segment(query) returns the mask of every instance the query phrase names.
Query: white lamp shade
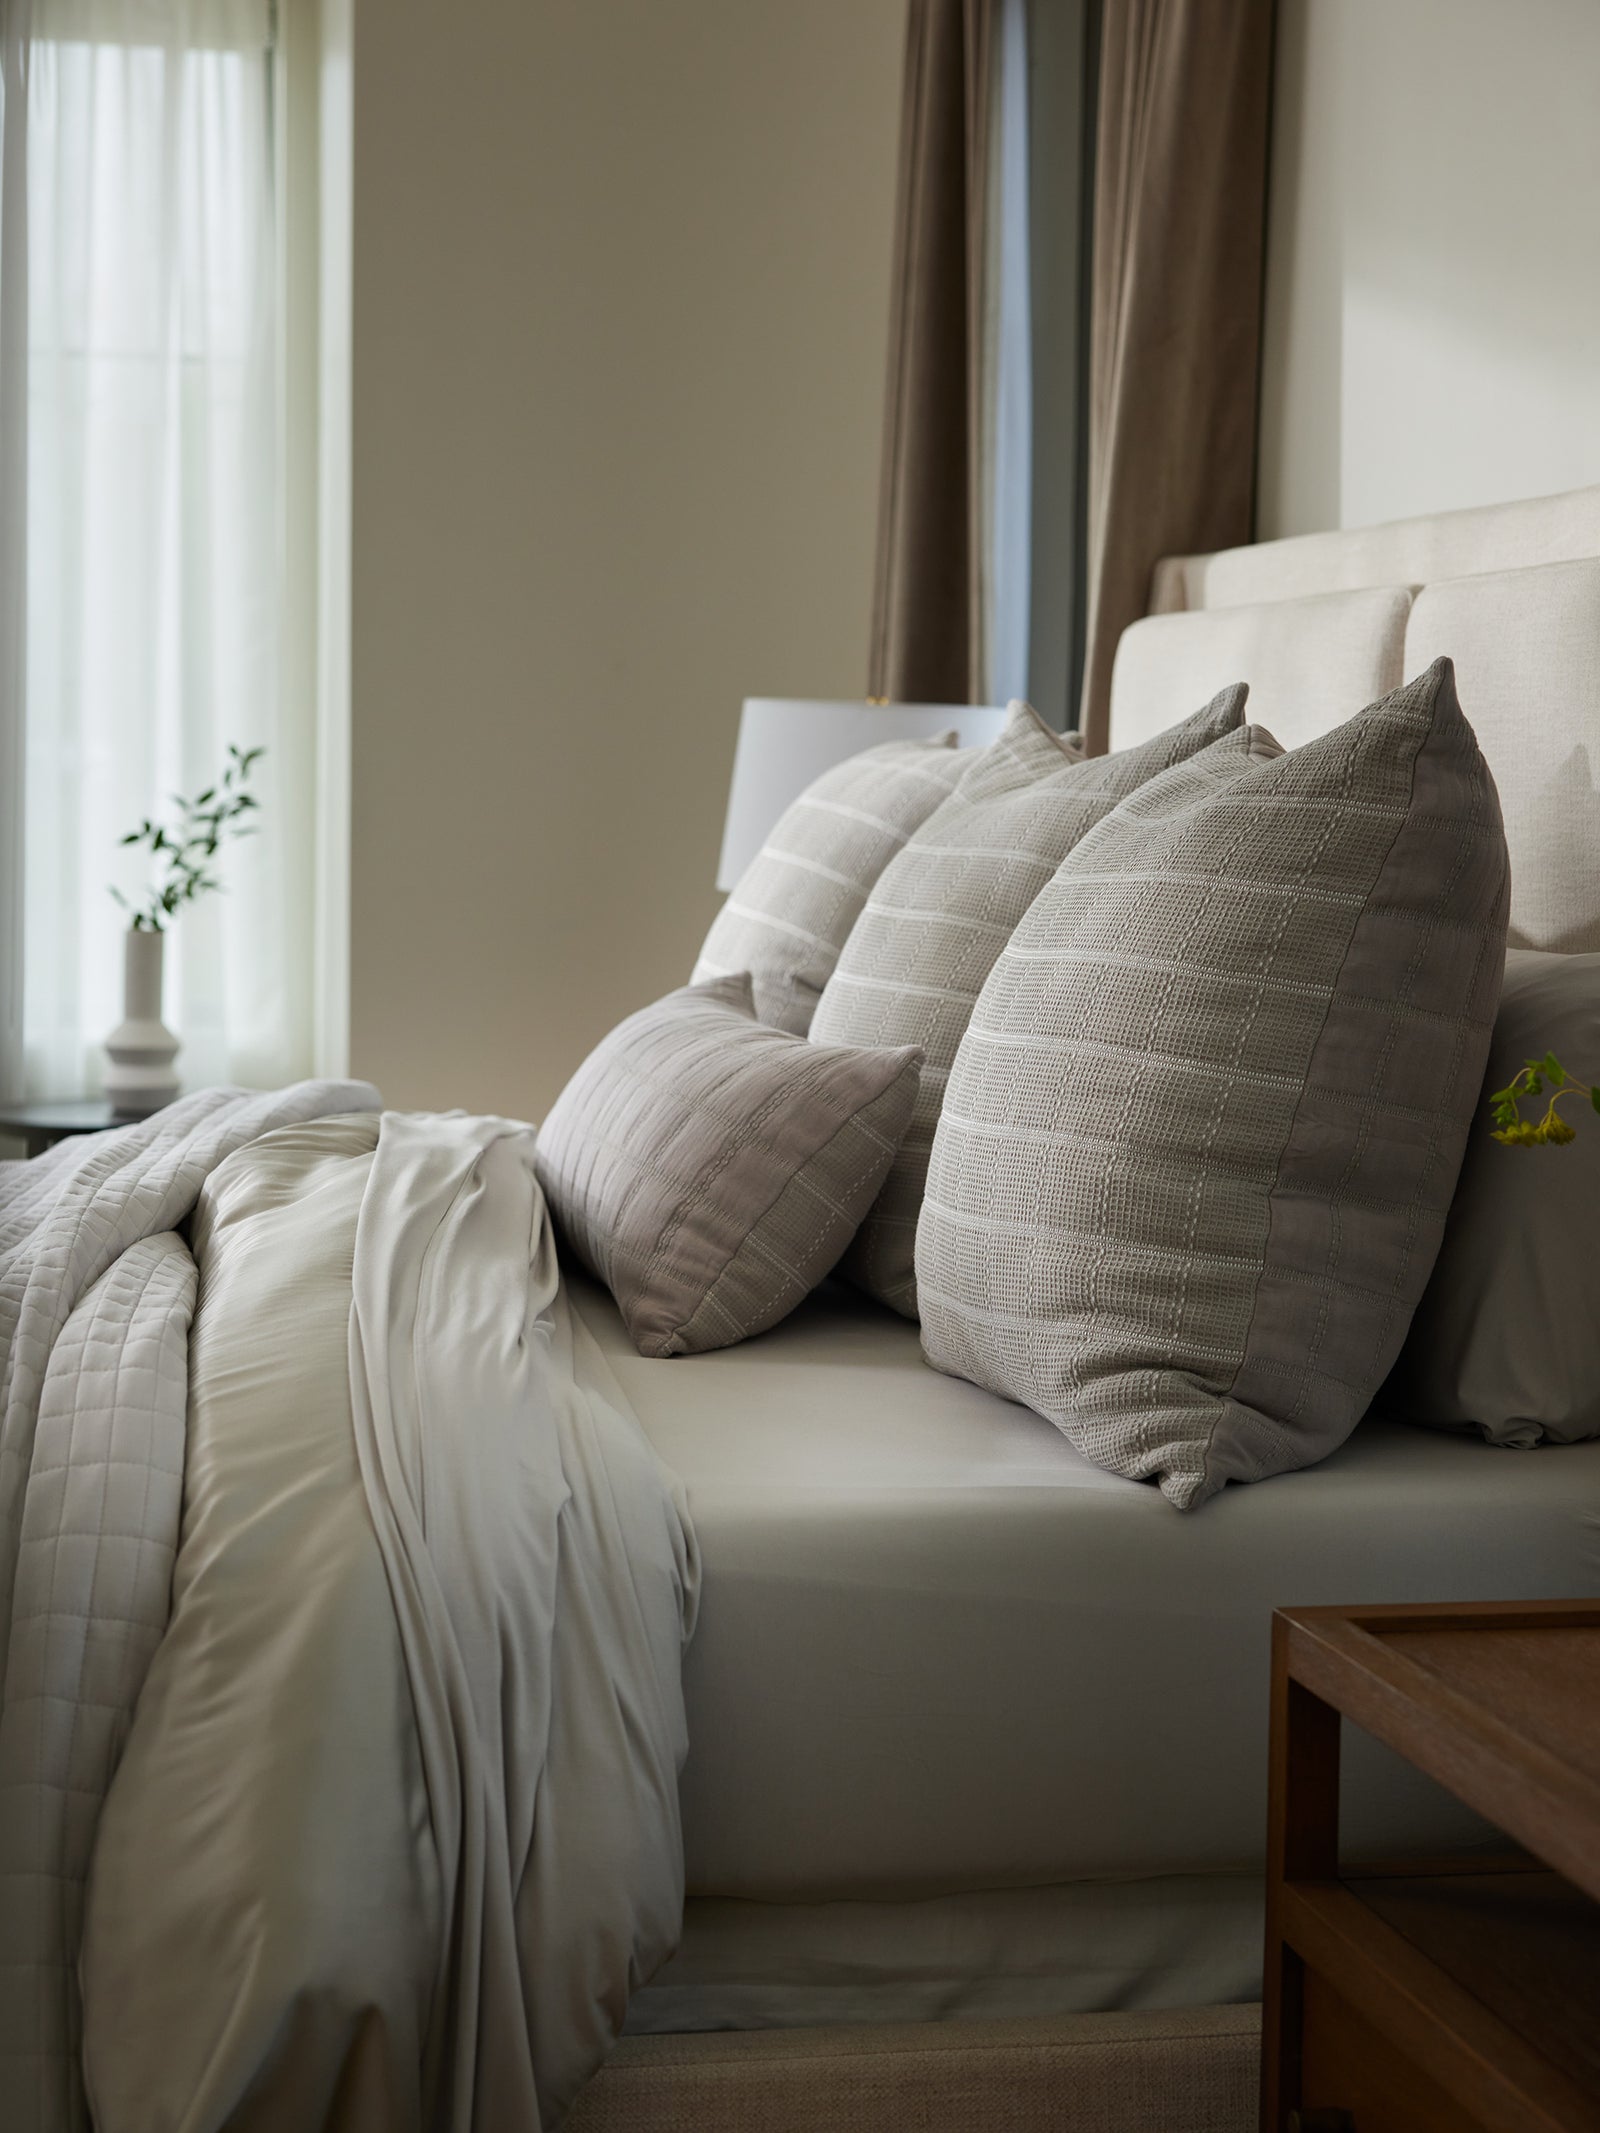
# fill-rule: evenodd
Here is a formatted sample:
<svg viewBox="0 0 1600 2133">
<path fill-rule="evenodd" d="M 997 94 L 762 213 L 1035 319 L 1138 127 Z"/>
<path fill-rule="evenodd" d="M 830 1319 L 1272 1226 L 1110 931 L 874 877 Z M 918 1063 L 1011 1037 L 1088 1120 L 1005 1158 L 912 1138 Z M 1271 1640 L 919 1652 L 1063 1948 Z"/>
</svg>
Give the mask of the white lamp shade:
<svg viewBox="0 0 1600 2133">
<path fill-rule="evenodd" d="M 718 889 L 730 891 L 758 852 L 783 811 L 823 772 L 852 755 L 885 741 L 932 739 L 953 728 L 962 747 L 986 745 L 998 736 L 1006 715 L 1002 707 L 901 704 L 876 705 L 858 701 L 747 699 L 743 705 L 717 877 Z"/>
</svg>

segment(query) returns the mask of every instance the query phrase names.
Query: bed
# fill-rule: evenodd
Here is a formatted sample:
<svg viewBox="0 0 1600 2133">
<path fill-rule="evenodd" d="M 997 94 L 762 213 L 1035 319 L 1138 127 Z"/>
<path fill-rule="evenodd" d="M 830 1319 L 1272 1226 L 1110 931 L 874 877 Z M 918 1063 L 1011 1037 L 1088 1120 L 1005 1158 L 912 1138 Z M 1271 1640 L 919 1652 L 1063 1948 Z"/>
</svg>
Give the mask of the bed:
<svg viewBox="0 0 1600 2133">
<path fill-rule="evenodd" d="M 631 1354 L 605 1295 L 580 1283 L 573 1292 L 652 1439 L 686 1482 L 702 1549 L 705 1611 L 685 1675 L 692 1744 L 683 1783 L 689 1897 L 682 1950 L 632 2003 L 629 2081 L 660 2051 L 669 2093 L 691 2033 L 834 2024 L 1043 2020 L 1067 2047 L 1101 2010 L 1210 2009 L 1215 2027 L 1189 2039 L 1196 2066 L 1215 2047 L 1235 2071 L 1250 2048 L 1225 2011 L 1259 1991 L 1268 1622 L 1273 1606 L 1345 1599 L 1531 1597 L 1600 1592 L 1600 1442 L 1512 1459 L 1495 1447 L 1371 1418 L 1322 1466 L 1226 1495 L 1178 1532 L 1147 1491 L 1091 1468 L 1033 1415 L 923 1367 L 913 1332 L 829 1285 L 787 1324 L 746 1349 L 659 1365 Z M 1291 746 L 1316 736 L 1446 652 L 1501 793 L 1513 866 L 1512 944 L 1577 951 L 1600 943 L 1600 490 L 1163 562 L 1148 618 L 1125 633 L 1113 677 L 1112 747 L 1141 741 L 1185 702 L 1244 677 L 1251 714 Z M 1373 1855 L 1485 1839 L 1370 1743 L 1348 1750 L 1346 1842 Z M 941 2032 L 899 2028 L 885 2042 L 905 2069 Z M 717 2062 L 746 2100 L 762 2094 L 758 2060 Z M 899 2109 L 937 2091 L 937 2055 L 906 2079 Z M 1019 2080 L 1041 2038 L 1012 2039 Z M 810 2107 L 841 2107 L 824 2080 Z"/>
<path fill-rule="evenodd" d="M 311 1087 L 275 1099 L 197 1098 L 150 1127 L 7 1177 L 0 1223 L 0 1338 L 7 1348 L 0 1537 L 7 1547 L 0 2047 L 19 2128 L 248 2125 L 556 2124 L 626 2018 L 627 2035 L 569 2114 L 577 2128 L 914 2123 L 960 2074 L 974 2127 L 1069 2081 L 1095 2128 L 1246 2123 L 1259 1967 L 1268 1615 L 1280 1603 L 1564 1595 L 1600 1591 L 1600 1440 L 1522 1455 L 1370 1418 L 1332 1459 L 1177 1515 L 1149 1488 L 1091 1467 L 1037 1415 L 926 1367 L 915 1328 L 830 1282 L 772 1333 L 708 1356 L 641 1359 L 604 1291 L 555 1257 L 525 1130 L 505 1121 L 376 1119 L 370 1089 Z M 1135 741 L 1223 682 L 1249 680 L 1252 714 L 1290 746 L 1314 737 L 1446 651 L 1501 790 L 1513 867 L 1512 941 L 1549 950 L 1599 948 L 1600 490 L 1164 565 L 1115 667 L 1112 744 Z M 1361 1851 L 1461 1844 L 1481 1835 L 1403 1777 L 1353 1754 L 1348 1838 Z"/>
<path fill-rule="evenodd" d="M 926 1369 L 914 1329 L 832 1285 L 759 1342 L 667 1363 L 634 1355 L 607 1295 L 578 1276 L 573 1297 L 653 1443 L 688 1488 L 702 1561 L 701 1624 L 684 1666 L 691 1749 L 681 1782 L 690 1909 L 685 1949 L 633 2003 L 636 2030 L 1196 2005 L 1255 1996 L 1261 1952 L 1257 1869 L 1264 1826 L 1268 1627 L 1273 1606 L 1364 1599 L 1529 1597 L 1600 1590 L 1600 1442 L 1513 1456 L 1481 1442 L 1374 1420 L 1322 1466 L 1222 1496 L 1206 1515 L 1178 1521 L 1150 1488 L 1103 1473 L 1032 1413 Z M 1476 1837 L 1376 1751 L 1347 1775 L 1347 1842 L 1372 1857 Z"/>
</svg>

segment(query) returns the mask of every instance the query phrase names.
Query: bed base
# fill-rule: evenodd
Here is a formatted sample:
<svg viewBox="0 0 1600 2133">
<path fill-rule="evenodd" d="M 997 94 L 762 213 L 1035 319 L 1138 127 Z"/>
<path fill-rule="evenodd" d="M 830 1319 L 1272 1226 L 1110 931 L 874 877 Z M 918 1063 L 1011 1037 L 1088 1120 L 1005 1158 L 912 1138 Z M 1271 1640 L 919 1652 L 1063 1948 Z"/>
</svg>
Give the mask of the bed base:
<svg viewBox="0 0 1600 2133">
<path fill-rule="evenodd" d="M 1030 2019 L 643 2036 L 623 2039 L 566 2119 L 568 2133 L 817 2133 L 817 2129 L 848 2126 L 852 2133 L 909 2133 L 936 2126 L 940 2133 L 1252 2133 L 1257 2123 L 1260 2008 L 1231 2005 L 1171 2011 L 1076 2015 Z"/>
</svg>

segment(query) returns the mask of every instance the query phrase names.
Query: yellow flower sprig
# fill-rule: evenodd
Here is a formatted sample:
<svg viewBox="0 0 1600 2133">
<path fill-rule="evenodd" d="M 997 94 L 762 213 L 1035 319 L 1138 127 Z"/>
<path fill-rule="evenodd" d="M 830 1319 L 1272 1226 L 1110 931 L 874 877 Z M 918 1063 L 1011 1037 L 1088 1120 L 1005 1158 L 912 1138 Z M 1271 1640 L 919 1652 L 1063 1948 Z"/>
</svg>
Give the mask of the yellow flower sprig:
<svg viewBox="0 0 1600 2133">
<path fill-rule="evenodd" d="M 1600 1088 L 1583 1084 L 1570 1076 L 1551 1052 L 1541 1059 L 1528 1061 L 1507 1087 L 1493 1094 L 1489 1100 L 1494 1121 L 1493 1138 L 1508 1146 L 1564 1145 L 1576 1139 L 1575 1128 L 1556 1108 L 1563 1099 L 1571 1095 L 1587 1100 L 1595 1111 L 1600 1113 Z M 1543 1116 L 1536 1121 L 1522 1118 L 1519 1105 L 1522 1097 L 1542 1095 L 1548 1090 L 1550 1097 Z"/>
</svg>

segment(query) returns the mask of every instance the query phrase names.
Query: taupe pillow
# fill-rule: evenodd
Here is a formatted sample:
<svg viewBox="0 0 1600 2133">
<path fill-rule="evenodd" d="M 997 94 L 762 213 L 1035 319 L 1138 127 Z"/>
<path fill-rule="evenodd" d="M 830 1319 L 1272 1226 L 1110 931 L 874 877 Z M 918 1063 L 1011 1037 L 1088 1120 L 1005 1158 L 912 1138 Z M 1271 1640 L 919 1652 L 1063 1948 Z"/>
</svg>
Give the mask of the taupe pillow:
<svg viewBox="0 0 1600 2133">
<path fill-rule="evenodd" d="M 1380 1404 L 1388 1413 L 1429 1426 L 1480 1433 L 1491 1442 L 1517 1448 L 1600 1436 L 1600 1314 L 1595 1302 L 1595 1270 L 1600 1242 L 1600 1119 L 1582 1099 L 1568 1098 L 1559 1109 L 1576 1130 L 1571 1144 L 1510 1149 L 1493 1140 L 1488 1103 L 1480 1101 L 1434 1271 Z M 1600 1080 L 1600 955 L 1509 950 L 1483 1094 L 1505 1087 L 1526 1061 L 1553 1053 L 1568 1073 L 1589 1084 Z M 1541 1118 L 1547 1097 L 1524 1101 L 1523 1116 Z"/>
<path fill-rule="evenodd" d="M 747 970 L 753 976 L 756 1013 L 762 1023 L 805 1036 L 817 1001 L 868 893 L 885 866 L 924 819 L 947 797 L 974 753 L 956 750 L 954 729 L 931 742 L 893 741 L 868 749 L 825 772 L 787 809 L 713 921 L 692 974 L 693 984 Z"/>
<path fill-rule="evenodd" d="M 842 1265 L 847 1278 L 908 1317 L 916 1318 L 915 1232 L 947 1076 L 982 985 L 1017 924 L 1070 848 L 1136 787 L 1239 725 L 1247 692 L 1240 686 L 1225 690 L 1194 716 L 1136 748 L 1084 761 L 1075 736 L 1057 736 L 1026 703 L 1013 703 L 1001 736 L 971 762 L 957 787 L 884 869 L 848 939 L 816 1011 L 811 1034 L 819 1042 L 870 1045 L 915 1043 L 925 1053 L 916 1112 L 880 1194 Z"/>
<path fill-rule="evenodd" d="M 1154 1477 L 1177 1506 L 1324 1457 L 1346 1438 L 1388 1374 L 1432 1267 L 1482 1080 L 1505 946 L 1509 867 L 1495 788 L 1443 661 L 1322 739 L 1264 761 L 1254 731 L 1231 737 L 1138 791 L 1072 852 L 1013 937 L 981 997 L 952 1074 L 917 1245 L 925 1349 L 933 1363 L 1036 1407 L 1095 1462 L 1125 1476 Z"/>
<path fill-rule="evenodd" d="M 869 1205 L 912 1113 L 920 1055 L 911 1047 L 862 1051 L 815 1046 L 755 1021 L 750 976 L 744 973 L 674 993 L 619 1025 L 577 1070 L 539 1131 L 537 1171 L 567 1246 L 612 1292 L 636 1347 L 647 1356 L 671 1356 L 727 1346 L 776 1324 L 828 1273 Z"/>
</svg>

